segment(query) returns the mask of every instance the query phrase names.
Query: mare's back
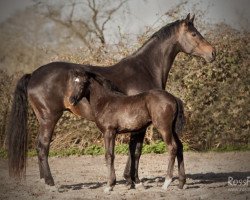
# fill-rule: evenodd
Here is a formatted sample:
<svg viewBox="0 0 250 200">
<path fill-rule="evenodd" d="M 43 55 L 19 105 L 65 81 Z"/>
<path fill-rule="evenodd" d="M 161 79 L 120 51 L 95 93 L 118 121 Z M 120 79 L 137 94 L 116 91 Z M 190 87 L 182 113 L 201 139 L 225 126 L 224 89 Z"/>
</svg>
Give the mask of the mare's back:
<svg viewBox="0 0 250 200">
<path fill-rule="evenodd" d="M 31 78 L 28 85 L 28 91 L 29 97 L 39 99 L 46 99 L 46 102 L 51 101 L 58 101 L 55 99 L 60 99 L 60 103 L 62 101 L 67 91 L 68 87 L 68 83 L 69 73 L 72 68 L 81 67 L 81 65 L 59 62 L 53 62 L 55 63 L 50 63 L 39 68 L 32 73 Z"/>
<path fill-rule="evenodd" d="M 75 68 L 79 68 L 83 66 L 81 65 L 69 63 L 59 62 L 54 62 L 46 65 L 42 66 L 33 72 L 31 78 L 29 85 L 34 85 L 48 82 L 53 81 L 59 81 L 63 82 L 64 80 L 68 78 L 68 74 L 69 70 Z"/>
</svg>

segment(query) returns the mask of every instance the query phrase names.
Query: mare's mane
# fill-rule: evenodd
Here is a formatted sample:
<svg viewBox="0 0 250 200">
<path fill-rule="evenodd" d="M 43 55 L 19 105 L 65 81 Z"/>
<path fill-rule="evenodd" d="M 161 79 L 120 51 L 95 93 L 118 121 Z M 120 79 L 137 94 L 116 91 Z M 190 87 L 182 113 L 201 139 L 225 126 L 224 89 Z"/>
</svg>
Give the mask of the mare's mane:
<svg viewBox="0 0 250 200">
<path fill-rule="evenodd" d="M 158 40 L 163 40 L 163 39 L 165 40 L 171 37 L 176 31 L 176 27 L 180 26 L 178 25 L 184 20 L 177 20 L 177 21 L 170 23 L 164 26 L 154 33 L 152 35 L 139 49 L 135 51 L 132 55 L 134 55 L 145 47 L 151 40 L 156 38 L 158 42 Z M 125 57 L 124 59 L 126 59 Z"/>
<path fill-rule="evenodd" d="M 177 21 L 170 23 L 164 26 L 152 35 L 149 40 L 153 38 L 163 39 L 167 39 L 171 37 L 174 32 L 175 34 L 176 28 L 177 26 L 178 28 L 178 25 L 182 22 L 181 20 L 177 20 Z"/>
</svg>

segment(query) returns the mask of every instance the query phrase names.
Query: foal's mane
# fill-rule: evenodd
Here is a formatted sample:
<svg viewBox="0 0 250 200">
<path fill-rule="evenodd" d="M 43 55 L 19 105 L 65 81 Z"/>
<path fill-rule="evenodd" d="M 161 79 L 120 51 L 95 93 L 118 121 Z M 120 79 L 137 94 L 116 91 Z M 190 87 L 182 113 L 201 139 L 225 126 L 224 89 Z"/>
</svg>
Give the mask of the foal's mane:
<svg viewBox="0 0 250 200">
<path fill-rule="evenodd" d="M 99 83 L 102 87 L 113 92 L 118 93 L 122 93 L 118 87 L 111 81 L 107 79 L 103 76 L 97 73 L 90 72 L 86 72 L 87 75 L 95 81 Z"/>
</svg>

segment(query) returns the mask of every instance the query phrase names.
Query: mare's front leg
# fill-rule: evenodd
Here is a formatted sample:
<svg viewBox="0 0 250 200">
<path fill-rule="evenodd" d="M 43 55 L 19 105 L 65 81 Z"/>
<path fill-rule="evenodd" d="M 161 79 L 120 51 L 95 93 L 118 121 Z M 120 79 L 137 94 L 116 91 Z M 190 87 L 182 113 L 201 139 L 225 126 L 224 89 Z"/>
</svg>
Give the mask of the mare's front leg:
<svg viewBox="0 0 250 200">
<path fill-rule="evenodd" d="M 113 188 L 116 183 L 116 176 L 114 166 L 114 162 L 115 154 L 114 156 L 115 138 L 115 131 L 111 130 L 109 130 L 104 132 L 105 150 L 106 150 L 105 155 L 106 164 L 108 169 L 108 177 L 107 186 L 104 190 L 105 193 L 108 193 L 113 190 Z"/>
<path fill-rule="evenodd" d="M 129 155 L 124 172 L 124 177 L 126 180 L 128 185 L 132 188 L 139 186 L 141 186 L 141 182 L 138 175 L 139 161 L 141 155 L 144 137 L 145 137 L 146 129 L 140 132 L 131 133 L 129 147 Z"/>
</svg>

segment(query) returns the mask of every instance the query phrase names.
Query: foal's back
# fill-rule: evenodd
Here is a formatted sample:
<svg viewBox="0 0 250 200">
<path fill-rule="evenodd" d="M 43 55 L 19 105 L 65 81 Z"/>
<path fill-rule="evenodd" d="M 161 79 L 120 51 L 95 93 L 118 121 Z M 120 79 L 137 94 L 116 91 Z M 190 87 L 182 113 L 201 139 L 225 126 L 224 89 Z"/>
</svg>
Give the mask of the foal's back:
<svg viewBox="0 0 250 200">
<path fill-rule="evenodd" d="M 151 123 L 157 126 L 158 123 L 167 119 L 165 118 L 173 118 L 176 111 L 176 104 L 175 97 L 169 93 L 165 91 L 161 90 L 149 90 L 151 91 L 141 93 L 137 95 L 130 96 L 112 95 L 112 96 L 103 107 L 102 112 L 99 112 L 97 119 L 99 126 L 103 129 L 112 128 L 116 129 L 118 133 L 127 132 L 131 132 L 139 130 L 147 127 Z"/>
</svg>

